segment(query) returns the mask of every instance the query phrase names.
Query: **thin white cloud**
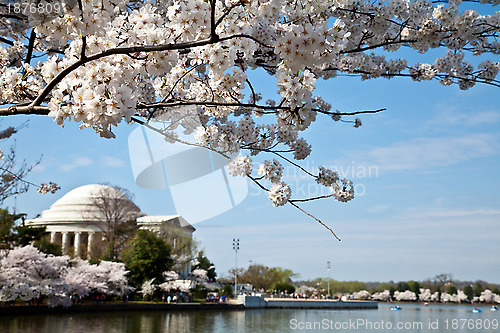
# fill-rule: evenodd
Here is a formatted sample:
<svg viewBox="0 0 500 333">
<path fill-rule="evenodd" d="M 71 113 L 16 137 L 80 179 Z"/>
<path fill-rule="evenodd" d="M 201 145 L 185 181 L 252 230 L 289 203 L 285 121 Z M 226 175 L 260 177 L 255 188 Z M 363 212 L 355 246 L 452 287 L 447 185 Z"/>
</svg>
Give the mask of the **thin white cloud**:
<svg viewBox="0 0 500 333">
<path fill-rule="evenodd" d="M 367 212 L 372 213 L 380 213 L 388 210 L 388 209 L 392 207 L 389 205 L 378 205 L 371 207 L 367 208 Z"/>
<path fill-rule="evenodd" d="M 461 106 L 443 105 L 437 105 L 438 111 L 435 116 L 427 122 L 426 126 L 435 127 L 441 129 L 445 127 L 459 126 L 470 127 L 488 125 L 496 123 L 500 121 L 500 112 L 496 112 L 491 110 L 468 112 L 460 112 Z"/>
<path fill-rule="evenodd" d="M 74 168 L 91 165 L 94 161 L 89 158 L 84 156 L 81 156 L 74 158 L 72 162 L 70 163 L 65 163 L 60 165 L 59 169 L 66 172 L 72 171 Z"/>
<path fill-rule="evenodd" d="M 472 159 L 490 156 L 497 154 L 500 146 L 498 136 L 490 133 L 479 133 L 456 137 L 422 138 L 416 138 L 408 141 L 396 143 L 385 147 L 380 147 L 374 148 L 366 152 L 358 152 L 349 156 L 349 160 L 355 161 L 359 165 L 367 165 L 376 166 L 381 171 L 412 170 L 448 166 Z"/>
<path fill-rule="evenodd" d="M 102 162 L 105 166 L 116 167 L 123 167 L 125 166 L 125 162 L 121 159 L 109 156 L 105 156 L 102 158 Z"/>
</svg>

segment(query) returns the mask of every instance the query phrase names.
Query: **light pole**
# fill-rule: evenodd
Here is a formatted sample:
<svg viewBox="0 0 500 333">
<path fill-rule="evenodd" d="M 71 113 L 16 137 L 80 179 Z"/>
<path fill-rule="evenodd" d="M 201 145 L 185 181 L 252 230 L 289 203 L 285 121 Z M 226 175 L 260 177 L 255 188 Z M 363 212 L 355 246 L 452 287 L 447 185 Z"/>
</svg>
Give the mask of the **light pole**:
<svg viewBox="0 0 500 333">
<path fill-rule="evenodd" d="M 233 249 L 235 252 L 235 289 L 234 294 L 235 292 L 235 300 L 237 297 L 237 255 L 239 248 L 239 239 L 233 239 Z"/>
<path fill-rule="evenodd" d="M 327 299 L 330 294 L 330 273 L 329 275 L 330 269 L 330 261 L 327 261 L 327 265 L 328 279 L 328 288 Z"/>
</svg>

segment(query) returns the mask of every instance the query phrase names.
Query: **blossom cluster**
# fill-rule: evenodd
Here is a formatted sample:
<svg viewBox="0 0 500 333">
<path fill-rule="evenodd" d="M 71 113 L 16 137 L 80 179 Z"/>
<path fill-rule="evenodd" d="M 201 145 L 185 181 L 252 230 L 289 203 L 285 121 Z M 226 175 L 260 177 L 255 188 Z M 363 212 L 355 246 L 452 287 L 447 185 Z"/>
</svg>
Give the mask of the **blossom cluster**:
<svg viewBox="0 0 500 333">
<path fill-rule="evenodd" d="M 230 174 L 234 176 L 239 175 L 243 175 L 247 176 L 251 174 L 253 169 L 253 165 L 251 160 L 248 155 L 243 156 L 239 155 L 228 163 L 228 167 L 230 171 Z"/>
<path fill-rule="evenodd" d="M 49 182 L 48 184 L 46 183 L 41 183 L 39 187 L 37 188 L 37 192 L 38 192 L 42 194 L 51 193 L 53 194 L 60 189 L 60 186 L 57 184 L 53 182 Z"/>
<path fill-rule="evenodd" d="M 290 187 L 282 182 L 280 182 L 272 185 L 272 186 L 268 193 L 268 197 L 272 202 L 275 207 L 282 206 L 287 203 L 291 196 L 291 191 Z"/>
<path fill-rule="evenodd" d="M 259 165 L 258 171 L 259 175 L 267 179 L 273 183 L 274 184 L 275 184 L 279 183 L 283 174 L 283 167 L 279 162 L 279 161 L 275 159 L 271 160 L 273 161 L 269 160 L 264 161 L 261 165 Z"/>
</svg>

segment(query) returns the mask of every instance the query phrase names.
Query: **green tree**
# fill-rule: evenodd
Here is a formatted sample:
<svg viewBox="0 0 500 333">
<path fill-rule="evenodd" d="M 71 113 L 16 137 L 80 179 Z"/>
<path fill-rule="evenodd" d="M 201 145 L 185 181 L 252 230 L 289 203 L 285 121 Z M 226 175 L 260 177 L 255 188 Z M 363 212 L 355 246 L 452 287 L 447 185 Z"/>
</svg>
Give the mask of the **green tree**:
<svg viewBox="0 0 500 333">
<path fill-rule="evenodd" d="M 339 281 L 330 279 L 330 288 L 331 292 L 336 293 L 353 293 L 357 291 L 364 290 L 368 289 L 366 283 L 358 281 Z M 326 294 L 328 286 L 328 279 L 323 279 L 319 278 L 308 282 L 307 285 L 317 288 L 324 289 Z"/>
<path fill-rule="evenodd" d="M 201 285 L 196 285 L 196 286 L 192 291 L 194 298 L 197 299 L 205 300 L 208 294 L 208 291 L 206 287 Z"/>
<path fill-rule="evenodd" d="M 382 292 L 386 290 L 394 289 L 394 285 L 390 283 L 380 283 L 374 288 L 373 292 Z"/>
<path fill-rule="evenodd" d="M 216 281 L 215 280 L 217 275 L 215 271 L 215 267 L 213 263 L 204 255 L 204 251 L 202 249 L 198 254 L 196 259 L 197 263 L 193 267 L 193 269 L 202 269 L 207 271 L 207 277 L 210 282 Z"/>
<path fill-rule="evenodd" d="M 412 280 L 410 281 L 407 282 L 407 283 L 409 290 L 415 293 L 417 297 L 420 295 L 420 290 L 421 286 L 420 286 L 419 282 Z"/>
<path fill-rule="evenodd" d="M 259 289 L 269 290 L 278 283 L 291 284 L 292 280 L 296 275 L 293 271 L 279 267 L 270 267 L 258 264 L 253 264 L 248 267 L 248 269 L 243 272 L 238 277 L 238 281 L 242 283 L 247 283 L 252 284 L 254 288 Z"/>
<path fill-rule="evenodd" d="M 284 282 L 278 282 L 273 286 L 273 290 L 275 290 L 278 292 L 284 292 L 290 294 L 294 292 L 295 292 L 295 288 L 292 284 Z"/>
<path fill-rule="evenodd" d="M 397 291 L 402 292 L 403 292 L 410 289 L 409 284 L 403 281 L 401 282 L 399 282 L 396 287 Z"/>
<path fill-rule="evenodd" d="M 451 295 L 457 294 L 457 289 L 455 285 L 449 285 L 446 292 Z"/>
<path fill-rule="evenodd" d="M 158 281 L 162 281 L 162 272 L 169 270 L 173 263 L 170 254 L 170 246 L 153 232 L 148 230 L 139 230 L 131 242 L 130 247 L 123 252 L 122 259 L 130 273 L 130 281 L 133 286 L 138 286 L 147 280 L 155 278 Z"/>
<path fill-rule="evenodd" d="M 47 233 L 46 231 L 46 227 L 33 227 L 25 226 L 23 222 L 22 224 L 14 228 L 13 236 L 14 244 L 17 246 L 25 246 L 30 244 L 33 242 L 38 241 L 44 237 Z"/>
<path fill-rule="evenodd" d="M 474 285 L 473 289 L 474 295 L 475 296 L 479 297 L 484 290 L 484 289 L 480 282 L 478 280 Z"/>
<path fill-rule="evenodd" d="M 467 297 L 470 302 L 473 299 L 474 293 L 473 287 L 470 285 L 468 285 L 464 287 L 463 291 L 464 293 Z"/>
<path fill-rule="evenodd" d="M 6 209 L 0 209 L 0 249 L 9 249 L 18 246 L 25 246 L 31 243 L 41 251 L 50 254 L 61 255 L 61 249 L 60 245 L 52 243 L 45 239 L 46 233 L 46 227 L 36 227 L 26 226 L 24 223 L 24 218 L 25 214 L 10 214 Z M 23 219 L 22 223 L 16 226 L 16 220 Z"/>
<path fill-rule="evenodd" d="M 6 209 L 0 209 L 0 248 L 5 249 L 9 249 L 16 245 L 15 242 L 17 237 L 15 235 L 14 230 L 16 225 L 16 221 L 20 219 L 24 214 L 10 214 Z"/>
<path fill-rule="evenodd" d="M 231 285 L 230 284 L 226 284 L 223 288 L 222 291 L 222 295 L 225 295 L 227 297 L 231 297 L 234 293 L 233 294 L 233 289 Z"/>
<path fill-rule="evenodd" d="M 393 298 L 396 290 L 394 286 L 391 286 L 389 289 L 391 297 L 392 298 Z"/>
</svg>

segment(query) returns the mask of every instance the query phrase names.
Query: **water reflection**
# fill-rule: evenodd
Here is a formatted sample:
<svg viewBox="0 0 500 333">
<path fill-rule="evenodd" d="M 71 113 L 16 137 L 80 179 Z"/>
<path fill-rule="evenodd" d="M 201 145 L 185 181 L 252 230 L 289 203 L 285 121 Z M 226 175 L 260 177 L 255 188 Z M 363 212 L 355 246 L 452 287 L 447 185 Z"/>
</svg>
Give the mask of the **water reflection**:
<svg viewBox="0 0 500 333">
<path fill-rule="evenodd" d="M 164 312 L 160 311 L 140 312 L 126 312 L 79 314 L 72 314 L 0 317 L 0 333 L 7 333 L 89 333 L 120 333 L 124 332 L 137 333 L 157 333 L 169 332 L 188 333 L 201 332 L 214 333 L 237 332 L 247 333 L 262 332 L 323 332 L 328 331 L 360 333 L 374 331 L 360 326 L 356 330 L 350 329 L 336 329 L 324 326 L 320 329 L 294 329 L 290 326 L 292 321 L 299 323 L 340 323 L 357 322 L 362 319 L 367 322 L 378 323 L 382 322 L 395 324 L 399 322 L 417 322 L 422 323 L 422 329 L 417 330 L 405 329 L 405 332 L 497 332 L 499 330 L 472 330 L 468 329 L 462 330 L 448 330 L 442 325 L 447 320 L 466 318 L 488 320 L 500 320 L 500 312 L 490 312 L 485 306 L 482 314 L 473 314 L 470 306 L 458 306 L 434 305 L 427 307 L 420 305 L 403 304 L 401 311 L 390 311 L 390 304 L 381 304 L 378 310 L 361 310 L 347 311 L 286 309 L 274 310 L 216 311 L 178 311 Z M 429 323 L 438 321 L 442 323 L 437 331 L 429 328 Z"/>
</svg>

